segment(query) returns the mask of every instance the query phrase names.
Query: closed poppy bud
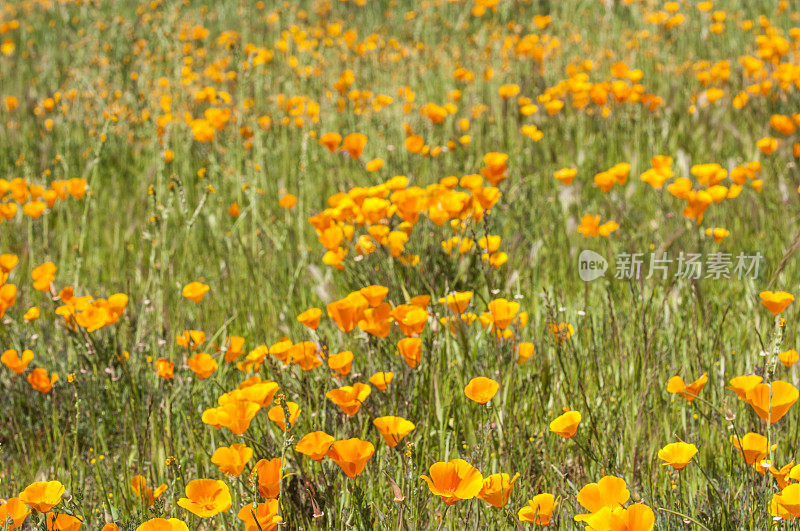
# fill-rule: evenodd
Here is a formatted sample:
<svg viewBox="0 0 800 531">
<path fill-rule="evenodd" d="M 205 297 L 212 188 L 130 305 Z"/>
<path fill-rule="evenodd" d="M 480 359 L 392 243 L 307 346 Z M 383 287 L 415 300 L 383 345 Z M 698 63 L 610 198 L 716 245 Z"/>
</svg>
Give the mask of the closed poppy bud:
<svg viewBox="0 0 800 531">
<path fill-rule="evenodd" d="M 307 456 L 316 461 L 320 461 L 324 458 L 336 438 L 322 431 L 316 431 L 306 435 L 299 441 L 295 447 L 297 451 Z"/>
<path fill-rule="evenodd" d="M 374 418 L 373 423 L 380 433 L 383 438 L 390 447 L 395 448 L 400 441 L 408 434 L 415 429 L 415 425 L 411 422 L 400 417 L 392 416 Z"/>
<path fill-rule="evenodd" d="M 193 514 L 201 518 L 209 518 L 226 511 L 231 507 L 231 497 L 228 485 L 221 481 L 210 479 L 196 479 L 189 482 L 186 486 L 185 491 L 186 497 L 179 499 L 177 504 Z"/>
<path fill-rule="evenodd" d="M 374 446 L 370 442 L 354 438 L 334 442 L 328 451 L 327 455 L 337 464 L 348 477 L 354 478 L 360 475 L 367 463 L 374 453 Z"/>
<path fill-rule="evenodd" d="M 182 296 L 196 303 L 200 303 L 206 294 L 209 290 L 209 286 L 200 282 L 191 282 L 182 288 Z"/>
<path fill-rule="evenodd" d="M 319 324 L 322 314 L 322 310 L 318 308 L 310 308 L 297 316 L 297 320 L 302 324 L 307 327 L 313 330 L 316 330 Z"/>
<path fill-rule="evenodd" d="M 393 372 L 378 372 L 370 377 L 369 382 L 383 392 L 387 389 L 393 378 Z"/>
<path fill-rule="evenodd" d="M 495 395 L 500 385 L 494 380 L 484 377 L 477 377 L 470 380 L 464 390 L 465 395 L 471 400 L 480 404 L 485 404 L 491 400 Z"/>
<path fill-rule="evenodd" d="M 574 436 L 581 421 L 581 414 L 576 411 L 568 411 L 561 415 L 551 422 L 549 426 L 551 432 L 555 433 L 565 438 L 571 438 Z"/>
</svg>

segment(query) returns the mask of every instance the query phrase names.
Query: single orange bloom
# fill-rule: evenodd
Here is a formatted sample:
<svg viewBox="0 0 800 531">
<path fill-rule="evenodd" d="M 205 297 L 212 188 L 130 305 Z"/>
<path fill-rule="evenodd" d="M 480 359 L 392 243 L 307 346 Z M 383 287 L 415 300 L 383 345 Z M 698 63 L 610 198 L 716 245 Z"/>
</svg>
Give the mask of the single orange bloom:
<svg viewBox="0 0 800 531">
<path fill-rule="evenodd" d="M 322 309 L 316 308 L 311 308 L 303 312 L 297 316 L 297 320 L 302 324 L 310 329 L 315 330 L 317 329 L 322 315 Z"/>
<path fill-rule="evenodd" d="M 169 380 L 174 378 L 174 363 L 165 358 L 159 358 L 156 362 L 156 371 L 157 375 L 163 379 Z"/>
<path fill-rule="evenodd" d="M 155 500 L 159 498 L 167 489 L 167 484 L 162 484 L 155 489 L 151 489 L 147 486 L 147 482 L 146 478 L 140 475 L 137 475 L 131 478 L 131 486 L 135 494 L 145 502 L 148 506 L 152 506 L 155 504 Z"/>
<path fill-rule="evenodd" d="M 392 416 L 379 417 L 374 419 L 373 423 L 378 430 L 385 441 L 389 446 L 393 448 L 406 436 L 415 429 L 415 425 L 411 422 L 401 417 Z"/>
<path fill-rule="evenodd" d="M 208 353 L 197 353 L 188 359 L 187 362 L 190 368 L 200 380 L 206 379 L 216 371 L 218 367 L 217 361 Z"/>
<path fill-rule="evenodd" d="M 370 377 L 369 382 L 383 392 L 387 389 L 393 378 L 393 372 L 378 372 Z"/>
<path fill-rule="evenodd" d="M 493 398 L 499 389 L 499 384 L 494 380 L 484 377 L 477 377 L 470 380 L 464 390 L 465 395 L 471 400 L 480 404 L 485 404 Z"/>
<path fill-rule="evenodd" d="M 62 496 L 65 491 L 65 486 L 61 483 L 57 481 L 42 481 L 35 482 L 27 486 L 20 494 L 19 499 L 28 506 L 41 513 L 47 512 L 60 503 Z"/>
<path fill-rule="evenodd" d="M 324 458 L 336 438 L 322 431 L 315 431 L 304 436 L 297 444 L 295 448 L 297 451 L 307 456 L 316 461 L 320 461 Z"/>
<path fill-rule="evenodd" d="M 350 373 L 353 359 L 353 353 L 350 351 L 343 351 L 329 356 L 328 361 L 328 366 L 340 375 L 345 376 Z"/>
<path fill-rule="evenodd" d="M 259 460 L 254 466 L 249 477 L 253 478 L 256 477 L 257 481 L 259 494 L 264 498 L 275 499 L 279 497 L 281 488 L 281 475 L 283 464 L 281 456 L 270 460 L 264 459 Z"/>
<path fill-rule="evenodd" d="M 185 490 L 186 498 L 180 498 L 177 504 L 181 507 L 201 518 L 209 518 L 226 511 L 231 508 L 231 497 L 228 485 L 221 481 L 210 479 L 196 479 L 189 482 L 186 486 Z"/>
<path fill-rule="evenodd" d="M 0 357 L 0 362 L 1 362 L 18 375 L 22 374 L 34 357 L 34 353 L 30 350 L 24 350 L 21 357 L 18 355 L 17 351 L 13 349 L 5 350 Z"/>
<path fill-rule="evenodd" d="M 769 291 L 762 291 L 759 295 L 763 305 L 775 316 L 782 312 L 794 301 L 794 297 L 792 294 L 782 291 L 775 292 Z"/>
<path fill-rule="evenodd" d="M 47 515 L 46 520 L 46 527 L 47 531 L 79 531 L 83 523 L 83 519 L 82 516 L 76 516 L 65 514 L 54 514 L 56 513 Z"/>
<path fill-rule="evenodd" d="M 57 268 L 53 262 L 47 262 L 33 269 L 31 274 L 33 281 L 33 287 L 37 290 L 46 292 L 50 290 L 51 283 L 54 281 Z"/>
<path fill-rule="evenodd" d="M 439 299 L 439 303 L 444 304 L 455 314 L 462 314 L 472 299 L 473 293 L 471 290 L 466 292 L 455 293 Z"/>
<path fill-rule="evenodd" d="M 483 476 L 478 470 L 462 459 L 454 459 L 448 462 L 436 462 L 429 469 L 430 477 L 425 475 L 419 476 L 427 483 L 430 490 L 434 495 L 440 496 L 447 505 L 451 505 L 460 500 L 472 499 L 481 491 L 483 484 Z"/>
<path fill-rule="evenodd" d="M 570 438 L 574 436 L 582 419 L 581 414 L 576 411 L 567 411 L 552 421 L 549 426 L 550 431 L 559 435 L 565 438 Z"/>
<path fill-rule="evenodd" d="M 407 338 L 401 339 L 398 343 L 398 351 L 410 368 L 414 369 L 418 366 L 421 360 L 421 347 L 422 343 L 420 338 Z"/>
<path fill-rule="evenodd" d="M 342 149 L 346 151 L 352 159 L 359 159 L 364 148 L 367 142 L 367 138 L 365 135 L 358 133 L 353 133 L 344 137 L 342 141 Z"/>
<path fill-rule="evenodd" d="M 182 292 L 182 296 L 196 303 L 200 303 L 206 294 L 210 289 L 208 285 L 194 281 L 196 282 L 191 282 L 183 287 Z"/>
<path fill-rule="evenodd" d="M 220 472 L 237 476 L 241 475 L 245 466 L 253 456 L 253 449 L 239 443 L 235 443 L 230 446 L 218 448 L 211 457 L 211 462 L 218 466 Z"/>
<path fill-rule="evenodd" d="M 17 497 L 9 498 L 6 502 L 0 504 L 0 524 L 5 523 L 8 527 L 8 531 L 13 531 L 21 528 L 31 511 L 27 505 Z"/>
<path fill-rule="evenodd" d="M 268 499 L 267 501 L 257 504 L 254 509 L 251 503 L 241 508 L 237 514 L 238 518 L 244 522 L 245 527 L 245 531 L 274 531 L 282 520 L 279 514 L 280 508 L 278 499 Z"/>
<path fill-rule="evenodd" d="M 514 484 L 520 476 L 519 472 L 512 477 L 505 473 L 491 475 L 484 478 L 482 487 L 477 497 L 497 508 L 501 508 L 505 507 L 509 499 Z"/>
<path fill-rule="evenodd" d="M 707 383 L 708 379 L 707 373 L 704 373 L 702 376 L 690 384 L 686 385 L 680 376 L 675 376 L 670 379 L 667 384 L 667 392 L 672 393 L 676 393 L 684 397 L 689 402 L 694 401 Z"/>
<path fill-rule="evenodd" d="M 154 518 L 142 523 L 138 528 L 137 526 L 136 531 L 189 531 L 188 526 L 182 521 L 174 518 L 168 519 L 158 518 Z"/>
<path fill-rule="evenodd" d="M 351 386 L 344 386 L 330 391 L 326 393 L 326 397 L 342 409 L 345 414 L 352 417 L 357 413 L 364 401 L 371 394 L 371 387 L 365 384 L 359 382 Z"/>
<path fill-rule="evenodd" d="M 287 209 L 291 209 L 295 207 L 297 203 L 297 198 L 294 194 L 284 193 L 280 198 L 278 203 L 280 207 Z"/>
<path fill-rule="evenodd" d="M 760 383 L 747 390 L 745 397 L 745 401 L 754 409 L 756 413 L 765 423 L 774 424 L 784 416 L 800 396 L 800 392 L 792 384 L 778 380 L 770 384 Z"/>
<path fill-rule="evenodd" d="M 283 407 L 279 405 L 272 407 L 268 412 L 268 418 L 274 422 L 282 431 L 289 431 L 294 425 L 301 412 L 301 410 L 298 404 L 294 402 L 285 402 L 289 413 L 288 426 L 286 426 L 287 421 L 285 417 Z"/>
<path fill-rule="evenodd" d="M 342 136 L 338 133 L 333 132 L 329 133 L 326 133 L 320 136 L 318 143 L 323 146 L 331 152 L 335 152 L 339 146 L 342 140 Z"/>
<path fill-rule="evenodd" d="M 53 372 L 49 377 L 46 370 L 42 368 L 37 368 L 28 374 L 27 380 L 34 389 L 44 394 L 49 393 L 54 384 L 58 381 L 59 376 Z"/>
<path fill-rule="evenodd" d="M 361 473 L 374 452 L 374 446 L 370 442 L 361 440 L 357 438 L 351 438 L 351 439 L 334 442 L 326 455 L 336 462 L 347 476 L 351 478 L 356 478 Z"/>
</svg>

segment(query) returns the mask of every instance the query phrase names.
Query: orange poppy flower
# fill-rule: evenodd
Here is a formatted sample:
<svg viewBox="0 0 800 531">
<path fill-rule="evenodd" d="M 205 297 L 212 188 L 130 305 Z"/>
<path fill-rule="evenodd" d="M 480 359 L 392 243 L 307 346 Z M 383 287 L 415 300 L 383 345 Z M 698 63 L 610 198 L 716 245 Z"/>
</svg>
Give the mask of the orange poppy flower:
<svg viewBox="0 0 800 531">
<path fill-rule="evenodd" d="M 518 513 L 518 519 L 522 522 L 534 523 L 543 526 L 549 526 L 552 516 L 558 501 L 552 494 L 546 493 L 535 496 L 532 500 L 529 500 L 527 505 L 520 509 Z"/>
<path fill-rule="evenodd" d="M 389 291 L 387 287 L 378 285 L 372 285 L 360 289 L 358 293 L 365 297 L 371 307 L 374 308 L 381 304 L 384 298 L 385 298 Z"/>
<path fill-rule="evenodd" d="M 460 500 L 472 499 L 477 496 L 483 486 L 483 477 L 478 470 L 462 459 L 454 459 L 448 462 L 436 462 L 429 469 L 430 477 L 425 475 L 419 476 L 427 483 L 430 490 L 434 495 L 440 496 L 447 505 L 451 505 Z"/>
<path fill-rule="evenodd" d="M 182 521 L 174 518 L 168 519 L 158 518 L 154 518 L 142 523 L 138 528 L 137 526 L 136 531 L 189 531 L 188 526 Z"/>
<path fill-rule="evenodd" d="M 352 159 L 359 159 L 364 148 L 367 142 L 367 136 L 359 133 L 353 133 L 344 137 L 342 141 L 342 149 L 346 151 Z"/>
<path fill-rule="evenodd" d="M 741 453 L 744 459 L 747 464 L 755 466 L 763 460 L 771 450 L 777 449 L 777 445 L 773 445 L 770 449 L 767 438 L 759 434 L 750 432 L 744 435 L 741 439 L 737 435 L 730 436 L 730 441 Z"/>
<path fill-rule="evenodd" d="M 477 497 L 493 506 L 497 508 L 501 508 L 505 507 L 509 499 L 514 484 L 520 476 L 519 472 L 512 477 L 505 473 L 491 475 L 484 478 L 482 487 Z"/>
<path fill-rule="evenodd" d="M 210 289 L 208 285 L 198 282 L 194 281 L 184 286 L 182 290 L 182 296 L 196 303 L 200 303 Z"/>
<path fill-rule="evenodd" d="M 400 417 L 392 416 L 379 417 L 374 419 L 373 423 L 380 433 L 383 438 L 390 447 L 394 448 L 406 436 L 415 429 L 415 425 L 411 422 Z"/>
<path fill-rule="evenodd" d="M 420 338 L 412 338 L 408 337 L 400 340 L 398 343 L 398 351 L 409 367 L 413 369 L 417 367 L 421 360 L 421 347 L 422 343 Z"/>
<path fill-rule="evenodd" d="M 342 136 L 338 133 L 332 132 L 330 133 L 326 133 L 321 135 L 318 142 L 332 153 L 336 151 L 342 140 Z"/>
<path fill-rule="evenodd" d="M 686 385 L 680 376 L 675 376 L 670 379 L 667 384 L 667 392 L 672 393 L 676 393 L 685 398 L 689 402 L 694 401 L 707 383 L 708 379 L 707 373 L 704 373 L 702 376 L 690 384 Z"/>
<path fill-rule="evenodd" d="M 586 484 L 579 492 L 576 498 L 582 507 L 589 511 L 589 514 L 582 514 L 575 516 L 575 521 L 585 521 L 595 513 L 606 507 L 613 510 L 624 505 L 630 498 L 630 493 L 623 478 L 612 476 L 605 476 L 598 481 L 599 482 Z"/>
<path fill-rule="evenodd" d="M 279 514 L 280 510 L 279 501 L 276 499 L 268 499 L 267 501 L 257 504 L 254 509 L 251 503 L 241 508 L 237 514 L 238 518 L 244 522 L 245 531 L 274 531 L 282 520 Z"/>
<path fill-rule="evenodd" d="M 54 281 L 57 268 L 53 262 L 47 262 L 33 269 L 31 274 L 33 281 L 33 287 L 37 290 L 46 292 L 50 290 L 51 283 Z"/>
<path fill-rule="evenodd" d="M 374 446 L 370 442 L 361 440 L 357 438 L 350 438 L 352 439 L 338 441 L 334 442 L 328 451 L 327 456 L 333 460 L 349 478 L 354 478 L 361 474 L 368 461 L 374 453 Z"/>
<path fill-rule="evenodd" d="M 203 413 L 201 419 L 203 423 L 213 426 L 217 428 L 225 427 L 232 431 L 234 434 L 241 435 L 245 433 L 249 427 L 252 420 L 261 408 L 259 404 L 245 400 L 237 399 L 232 399 L 227 401 L 219 407 L 206 409 Z"/>
<path fill-rule="evenodd" d="M 272 407 L 268 412 L 268 418 L 274 422 L 282 431 L 287 431 L 291 430 L 300 414 L 301 410 L 298 404 L 294 402 L 285 402 L 289 413 L 288 426 L 286 426 L 287 421 L 284 413 L 283 406 L 279 405 Z"/>
<path fill-rule="evenodd" d="M 336 438 L 322 431 L 315 431 L 306 435 L 299 441 L 295 447 L 297 451 L 307 456 L 316 461 L 320 461 L 324 458 Z"/>
<path fill-rule="evenodd" d="M 800 392 L 792 384 L 778 380 L 770 384 L 760 383 L 747 390 L 745 397 L 745 401 L 753 408 L 758 416 L 765 422 L 770 424 L 774 424 L 784 416 L 800 396 Z"/>
<path fill-rule="evenodd" d="M 259 381 L 248 384 L 228 393 L 221 395 L 218 400 L 220 405 L 224 405 L 230 401 L 242 400 L 254 403 L 262 407 L 265 407 L 271 404 L 275 395 L 279 389 L 279 384 L 269 381 Z"/>
<path fill-rule="evenodd" d="M 371 387 L 365 384 L 359 382 L 351 386 L 344 386 L 330 391 L 326 393 L 326 397 L 342 409 L 345 414 L 352 417 L 357 413 L 364 401 L 371 394 Z"/>
<path fill-rule="evenodd" d="M 533 356 L 535 352 L 535 348 L 533 343 L 529 342 L 523 342 L 518 344 L 518 363 L 522 364 Z"/>
<path fill-rule="evenodd" d="M 264 459 L 259 460 L 254 466 L 249 477 L 253 478 L 257 478 L 257 482 L 259 494 L 264 498 L 273 499 L 278 498 L 280 494 L 283 462 L 281 456 L 270 460 Z"/>
<path fill-rule="evenodd" d="M 473 291 L 468 291 L 466 292 L 462 292 L 451 294 L 439 299 L 439 304 L 446 304 L 449 309 L 455 314 L 459 314 L 463 313 L 473 297 Z"/>
<path fill-rule="evenodd" d="M 800 358 L 797 351 L 793 349 L 779 353 L 779 359 L 785 367 L 789 368 L 795 364 Z"/>
<path fill-rule="evenodd" d="M 384 302 L 373 308 L 369 308 L 364 310 L 362 319 L 358 321 L 358 328 L 372 335 L 383 338 L 388 337 L 391 331 L 392 316 L 391 315 L 391 308 L 389 304 Z"/>
<path fill-rule="evenodd" d="M 470 380 L 464 390 L 465 395 L 471 400 L 480 404 L 485 404 L 493 398 L 499 389 L 499 384 L 494 380 L 484 377 L 477 377 Z"/>
<path fill-rule="evenodd" d="M 680 470 L 687 466 L 694 456 L 698 451 L 697 447 L 693 444 L 689 444 L 682 442 L 675 442 L 667 445 L 658 451 L 658 458 L 665 461 L 664 465 L 672 466 L 676 470 Z"/>
<path fill-rule="evenodd" d="M 345 376 L 350 373 L 353 359 L 353 353 L 350 351 L 344 351 L 339 353 L 329 356 L 328 363 L 329 368 L 336 372 L 341 376 Z"/>
<path fill-rule="evenodd" d="M 196 350 L 200 345 L 206 341 L 206 337 L 205 333 L 199 330 L 184 330 L 181 335 L 176 337 L 176 343 L 180 346 L 192 350 Z"/>
<path fill-rule="evenodd" d="M 428 318 L 428 313 L 425 309 L 415 305 L 405 304 L 397 306 L 393 309 L 391 314 L 400 328 L 402 333 L 407 336 L 411 336 L 422 333 Z"/>
<path fill-rule="evenodd" d="M 491 315 L 491 319 L 497 329 L 503 330 L 509 326 L 519 311 L 521 305 L 515 301 L 510 301 L 500 298 L 491 301 L 488 305 L 488 309 Z"/>
<path fill-rule="evenodd" d="M 322 310 L 318 308 L 314 307 L 307 310 L 303 312 L 297 316 L 297 320 L 302 324 L 312 330 L 316 330 L 319 324 L 322 314 Z"/>
<path fill-rule="evenodd" d="M 18 375 L 23 373 L 34 357 L 34 353 L 30 350 L 24 350 L 21 357 L 18 354 L 16 350 L 11 349 L 4 351 L 0 358 L 0 362 L 1 362 Z"/>
<path fill-rule="evenodd" d="M 393 378 L 393 372 L 378 372 L 369 377 L 369 382 L 383 392 L 387 389 Z"/>
<path fill-rule="evenodd" d="M 146 478 L 140 475 L 136 475 L 131 478 L 131 486 L 135 494 L 145 502 L 149 506 L 153 506 L 158 498 L 167 490 L 167 484 L 162 484 L 154 490 L 147 487 L 147 482 Z"/>
<path fill-rule="evenodd" d="M 19 499 L 29 507 L 41 513 L 45 513 L 60 503 L 62 496 L 65 491 L 65 486 L 61 483 L 57 481 L 39 481 L 29 485 L 19 494 Z"/>
<path fill-rule="evenodd" d="M 228 485 L 221 481 L 212 479 L 196 479 L 189 482 L 186 486 L 185 491 L 186 497 L 178 499 L 177 504 L 193 514 L 201 518 L 209 518 L 226 511 L 231 508 L 231 497 Z"/>
<path fill-rule="evenodd" d="M 729 381 L 729 385 L 727 389 L 733 390 L 742 401 L 746 399 L 747 392 L 763 381 L 763 377 L 756 375 L 747 375 L 733 378 Z"/>
<path fill-rule="evenodd" d="M 243 349 L 245 342 L 245 338 L 238 336 L 229 336 L 226 341 L 226 345 L 224 361 L 230 363 L 244 354 Z"/>
<path fill-rule="evenodd" d="M 163 379 L 169 380 L 174 378 L 174 363 L 165 358 L 159 358 L 156 362 L 156 371 L 157 375 Z"/>
<path fill-rule="evenodd" d="M 295 207 L 297 203 L 297 198 L 294 194 L 288 193 L 284 193 L 280 198 L 278 203 L 280 207 L 287 209 L 291 209 Z"/>
<path fill-rule="evenodd" d="M 323 364 L 318 354 L 318 348 L 316 344 L 310 341 L 303 341 L 292 346 L 289 350 L 290 362 L 297 365 L 304 371 L 309 371 Z"/>
<path fill-rule="evenodd" d="M 336 323 L 340 330 L 347 333 L 351 331 L 362 317 L 364 311 L 369 305 L 367 299 L 358 292 L 353 292 L 343 299 L 331 303 L 327 305 L 327 312 L 329 317 Z"/>
<path fill-rule="evenodd" d="M 211 462 L 219 467 L 220 473 L 230 474 L 234 476 L 239 476 L 243 471 L 245 466 L 253 456 L 253 449 L 239 443 L 235 443 L 227 447 L 221 447 L 216 450 L 211 458 Z"/>
<path fill-rule="evenodd" d="M 550 431 L 559 435 L 565 438 L 571 438 L 574 436 L 581 421 L 581 414 L 576 411 L 567 411 L 552 421 L 549 426 Z"/>
<path fill-rule="evenodd" d="M 50 514 L 46 516 L 46 527 L 47 531 L 79 531 L 83 523 L 83 519 L 82 516 L 76 516 L 65 514 Z"/>
<path fill-rule="evenodd" d="M 23 315 L 23 319 L 27 322 L 32 322 L 40 317 L 40 310 L 37 306 L 33 306 L 26 311 Z"/>
<path fill-rule="evenodd" d="M 187 360 L 189 367 L 200 380 L 206 379 L 216 371 L 218 367 L 217 361 L 208 353 L 197 353 Z"/>
<path fill-rule="evenodd" d="M 4 524 L 8 526 L 8 531 L 13 531 L 21 528 L 31 511 L 29 507 L 21 500 L 14 496 L 3 503 L 0 503 L 0 525 Z"/>
<path fill-rule="evenodd" d="M 794 297 L 792 294 L 782 291 L 775 292 L 769 291 L 762 291 L 759 296 L 763 305 L 775 316 L 782 312 L 794 301 Z"/>
<path fill-rule="evenodd" d="M 54 373 L 48 376 L 47 371 L 42 368 L 37 368 L 27 375 L 27 380 L 34 389 L 44 394 L 49 393 L 53 386 L 59 379 L 58 375 Z"/>
</svg>

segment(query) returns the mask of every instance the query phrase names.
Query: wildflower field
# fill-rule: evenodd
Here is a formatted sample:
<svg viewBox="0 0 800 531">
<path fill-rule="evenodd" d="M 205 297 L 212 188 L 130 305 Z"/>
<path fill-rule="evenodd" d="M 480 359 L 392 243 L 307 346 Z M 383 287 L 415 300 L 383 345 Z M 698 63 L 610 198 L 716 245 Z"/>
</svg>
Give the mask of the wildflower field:
<svg viewBox="0 0 800 531">
<path fill-rule="evenodd" d="M 800 263 L 800 2 L 781 0 L 260 0 L 7 0 L 0 7 L 0 529 L 110 531 L 328 529 L 573 529 L 646 531 L 652 529 L 800 529 L 800 335 Z"/>
</svg>

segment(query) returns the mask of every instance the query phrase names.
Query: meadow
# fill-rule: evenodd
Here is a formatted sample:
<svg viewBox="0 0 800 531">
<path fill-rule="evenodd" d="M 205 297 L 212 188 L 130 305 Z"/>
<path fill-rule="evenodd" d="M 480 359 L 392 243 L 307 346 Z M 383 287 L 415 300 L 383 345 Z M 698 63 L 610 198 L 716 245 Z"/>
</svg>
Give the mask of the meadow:
<svg viewBox="0 0 800 531">
<path fill-rule="evenodd" d="M 587 529 L 597 531 L 797 529 L 800 513 L 799 303 L 800 283 L 800 4 L 783 0 L 298 0 L 130 0 L 13 0 L 0 6 L 0 530 L 127 531 L 322 529 Z"/>
</svg>

